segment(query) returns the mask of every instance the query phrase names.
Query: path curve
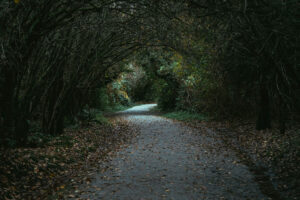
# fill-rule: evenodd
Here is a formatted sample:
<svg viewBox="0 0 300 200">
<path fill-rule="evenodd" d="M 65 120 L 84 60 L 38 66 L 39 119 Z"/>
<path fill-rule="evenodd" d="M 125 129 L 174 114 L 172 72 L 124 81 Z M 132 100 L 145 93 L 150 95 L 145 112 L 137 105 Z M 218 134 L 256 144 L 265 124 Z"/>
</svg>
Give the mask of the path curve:
<svg viewBox="0 0 300 200">
<path fill-rule="evenodd" d="M 139 200 L 146 199 L 177 199 L 181 200 L 202 199 L 269 199 L 262 194 L 259 188 L 247 166 L 243 165 L 233 151 L 226 149 L 220 140 L 215 139 L 212 132 L 209 133 L 205 130 L 198 130 L 185 126 L 180 123 L 154 115 L 149 115 L 149 110 L 157 104 L 147 104 L 134 107 L 119 113 L 128 121 L 139 128 L 140 133 L 131 144 L 123 148 L 113 156 L 111 160 L 101 164 L 101 172 L 96 175 L 94 180 L 88 185 L 82 185 L 85 191 L 79 199 L 135 199 Z"/>
</svg>

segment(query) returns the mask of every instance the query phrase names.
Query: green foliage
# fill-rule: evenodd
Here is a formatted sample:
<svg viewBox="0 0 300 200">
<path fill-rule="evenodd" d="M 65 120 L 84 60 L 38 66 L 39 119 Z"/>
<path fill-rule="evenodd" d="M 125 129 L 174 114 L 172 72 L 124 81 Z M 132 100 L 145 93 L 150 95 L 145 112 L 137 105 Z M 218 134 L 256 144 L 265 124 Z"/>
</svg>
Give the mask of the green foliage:
<svg viewBox="0 0 300 200">
<path fill-rule="evenodd" d="M 123 77 L 124 73 L 122 73 L 119 77 L 107 86 L 107 94 L 109 98 L 110 106 L 111 107 L 113 107 L 119 105 L 130 106 L 131 104 L 131 100 L 127 93 L 126 88 L 127 80 Z"/>
<path fill-rule="evenodd" d="M 174 109 L 176 105 L 177 93 L 177 84 L 173 82 L 164 82 L 160 87 L 160 88 L 157 104 L 158 102 L 158 107 L 163 110 L 172 110 Z"/>
<path fill-rule="evenodd" d="M 185 111 L 174 111 L 169 113 L 163 114 L 164 117 L 174 119 L 181 121 L 183 121 L 190 122 L 195 120 L 198 121 L 206 121 L 210 119 L 206 116 L 202 114 L 197 113 L 193 113 Z"/>
<path fill-rule="evenodd" d="M 102 113 L 98 113 L 97 115 L 96 113 L 95 120 L 95 121 L 101 124 L 109 124 L 108 120 L 106 120 L 108 119 L 104 117 Z"/>
<path fill-rule="evenodd" d="M 144 99 L 148 102 L 153 102 L 158 101 L 160 94 L 160 92 L 162 85 L 166 82 L 162 79 L 155 79 L 151 82 L 150 86 L 147 91 L 144 97 Z"/>
<path fill-rule="evenodd" d="M 134 103 L 129 104 L 131 105 L 125 106 L 127 105 L 122 105 L 118 104 L 112 107 L 108 110 L 105 110 L 109 112 L 114 112 L 123 111 L 135 105 Z"/>
<path fill-rule="evenodd" d="M 173 53 L 171 51 L 159 50 L 149 50 L 145 51 L 142 51 L 133 57 L 133 62 L 136 66 L 136 72 L 134 77 L 130 77 L 132 83 L 128 85 L 128 93 L 132 96 L 134 100 L 139 101 L 158 101 L 158 106 L 162 109 L 169 110 L 174 108 L 176 103 L 177 89 L 178 83 L 172 71 L 174 67 L 174 62 L 172 58 Z M 135 79 L 136 75 L 139 78 Z"/>
<path fill-rule="evenodd" d="M 131 92 L 132 98 L 136 101 L 142 101 L 146 100 L 146 96 L 148 92 L 150 87 L 151 87 L 151 82 L 148 77 L 144 77 L 138 80 L 133 88 L 131 88 Z"/>
<path fill-rule="evenodd" d="M 96 90 L 95 91 L 92 96 L 93 97 L 92 101 L 90 101 L 89 107 L 94 108 L 97 110 L 107 112 L 113 112 L 123 110 L 133 105 L 130 98 L 128 96 L 126 92 L 124 89 L 126 83 L 121 75 L 121 79 L 118 79 L 114 81 L 106 87 L 101 88 Z"/>
<path fill-rule="evenodd" d="M 109 99 L 108 92 L 106 87 L 101 87 L 103 88 L 96 89 L 92 94 L 91 99 L 89 105 L 91 107 L 98 108 L 96 109 L 104 110 L 108 108 L 110 104 Z"/>
</svg>

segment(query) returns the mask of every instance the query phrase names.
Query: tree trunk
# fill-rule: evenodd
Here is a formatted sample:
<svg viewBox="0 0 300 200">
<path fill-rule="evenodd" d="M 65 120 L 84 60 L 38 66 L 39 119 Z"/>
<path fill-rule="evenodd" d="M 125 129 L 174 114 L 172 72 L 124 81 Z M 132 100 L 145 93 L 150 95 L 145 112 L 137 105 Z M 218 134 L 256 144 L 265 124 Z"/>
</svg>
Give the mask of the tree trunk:
<svg viewBox="0 0 300 200">
<path fill-rule="evenodd" d="M 285 123 L 286 119 L 286 107 L 284 102 L 281 96 L 279 98 L 279 129 L 281 134 L 284 134 L 286 129 Z"/>
<path fill-rule="evenodd" d="M 18 100 L 18 96 L 15 95 L 16 83 L 16 75 L 13 70 L 8 67 L 10 66 L 3 66 L 2 72 L 4 78 L 2 84 L 1 82 L 2 87 L 0 89 L 0 100 L 1 104 L 0 106 L 0 110 L 2 121 L 1 123 L 2 125 L 0 132 L 0 137 L 4 142 L 6 138 L 7 139 L 13 139 L 17 141 L 20 146 L 25 145 L 26 141 L 29 130 L 29 126 L 27 120 L 27 115 L 26 109 L 21 109 Z"/>
<path fill-rule="evenodd" d="M 270 108 L 269 96 L 268 91 L 265 84 L 262 84 L 260 88 L 260 99 L 259 112 L 256 124 L 256 129 L 258 130 L 262 130 L 266 129 L 271 128 Z"/>
<path fill-rule="evenodd" d="M 3 78 L 3 83 L 1 83 L 2 87 L 0 89 L 0 101 L 1 99 L 0 111 L 2 116 L 3 126 L 1 129 L 0 138 L 4 139 L 9 136 L 13 135 L 14 129 L 14 93 L 15 77 L 13 71 L 8 67 L 10 66 L 1 66 L 4 68 L 2 69 L 4 80 Z"/>
<path fill-rule="evenodd" d="M 19 115 L 20 116 L 16 119 L 15 120 L 15 131 L 16 140 L 19 146 L 24 146 L 26 143 L 27 138 L 29 131 L 29 125 L 27 121 L 27 115 L 20 110 Z"/>
</svg>

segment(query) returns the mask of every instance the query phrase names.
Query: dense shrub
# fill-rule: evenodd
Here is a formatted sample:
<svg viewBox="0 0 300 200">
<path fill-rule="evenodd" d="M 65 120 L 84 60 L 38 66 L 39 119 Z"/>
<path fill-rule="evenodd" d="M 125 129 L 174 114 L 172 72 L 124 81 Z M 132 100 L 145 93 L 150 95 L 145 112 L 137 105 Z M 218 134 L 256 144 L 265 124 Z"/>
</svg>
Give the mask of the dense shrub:
<svg viewBox="0 0 300 200">
<path fill-rule="evenodd" d="M 168 81 L 170 82 L 165 81 L 161 86 L 160 84 L 158 100 L 158 107 L 162 109 L 163 110 L 172 110 L 174 109 L 176 105 L 177 93 L 179 92 L 177 90 L 178 84 L 175 82 Z"/>
</svg>

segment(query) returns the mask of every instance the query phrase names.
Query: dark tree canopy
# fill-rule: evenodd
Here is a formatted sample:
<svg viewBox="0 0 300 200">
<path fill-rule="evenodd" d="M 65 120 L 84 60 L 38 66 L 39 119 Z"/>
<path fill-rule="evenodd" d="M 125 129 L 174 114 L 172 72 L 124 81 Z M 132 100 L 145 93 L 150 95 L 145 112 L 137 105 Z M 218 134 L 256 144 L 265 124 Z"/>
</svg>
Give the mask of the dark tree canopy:
<svg viewBox="0 0 300 200">
<path fill-rule="evenodd" d="M 112 82 L 125 70 L 124 66 L 128 60 L 143 64 L 142 57 L 146 63 L 144 67 L 147 73 L 152 73 L 152 81 L 156 78 L 165 81 L 166 87 L 162 89 L 163 93 L 176 89 L 175 93 L 170 94 L 171 105 L 183 108 L 187 105 L 195 105 L 192 109 L 223 113 L 223 114 L 253 111 L 257 112 L 257 130 L 271 127 L 271 116 L 279 120 L 280 129 L 283 133 L 285 129 L 285 121 L 299 115 L 299 50 L 299 41 L 297 13 L 297 1 L 267 0 L 240 1 L 232 0 L 221 1 L 191 0 L 172 1 L 162 0 L 132 0 L 128 1 L 116 0 L 88 0 L 82 1 L 56 0 L 21 0 L 17 1 L 3 0 L 0 4 L 0 132 L 1 143 L 5 144 L 8 139 L 16 139 L 21 144 L 25 141 L 32 121 L 38 121 L 44 133 L 58 134 L 63 131 L 65 118 L 75 118 L 93 99 L 97 90 Z M 177 75 L 169 67 L 172 63 L 185 65 L 185 73 Z M 193 80 L 193 84 L 189 85 L 185 82 Z M 163 52 L 161 58 L 157 52 Z"/>
</svg>

